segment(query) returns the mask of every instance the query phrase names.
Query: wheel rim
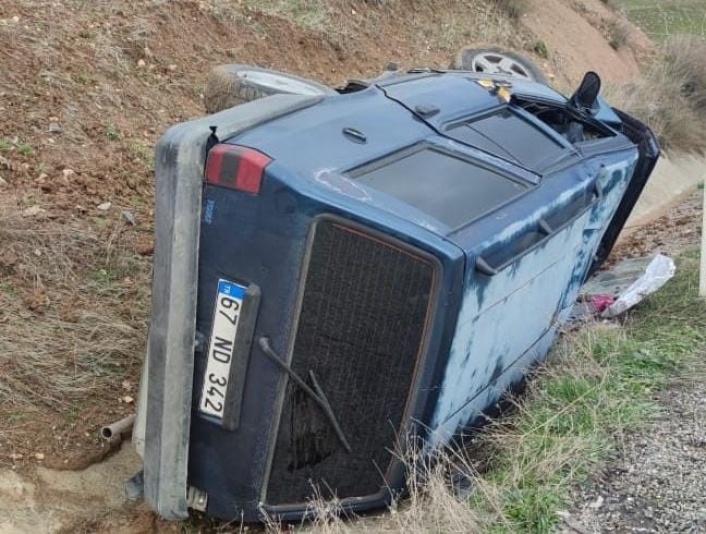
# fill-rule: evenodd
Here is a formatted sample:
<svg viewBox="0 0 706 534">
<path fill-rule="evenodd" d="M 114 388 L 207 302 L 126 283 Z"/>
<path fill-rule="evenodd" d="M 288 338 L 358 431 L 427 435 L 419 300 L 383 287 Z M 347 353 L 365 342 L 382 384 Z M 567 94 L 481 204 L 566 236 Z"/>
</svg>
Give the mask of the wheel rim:
<svg viewBox="0 0 706 534">
<path fill-rule="evenodd" d="M 530 81 L 535 81 L 535 77 L 530 73 L 528 69 L 517 60 L 502 53 L 488 52 L 474 57 L 472 61 L 472 71 L 490 74 L 502 74 L 524 79 Z"/>
<path fill-rule="evenodd" d="M 246 69 L 242 69 L 236 72 L 242 78 L 262 86 L 269 87 L 280 92 L 302 95 L 313 96 L 317 96 L 324 93 L 321 89 L 301 81 L 274 73 Z"/>
</svg>

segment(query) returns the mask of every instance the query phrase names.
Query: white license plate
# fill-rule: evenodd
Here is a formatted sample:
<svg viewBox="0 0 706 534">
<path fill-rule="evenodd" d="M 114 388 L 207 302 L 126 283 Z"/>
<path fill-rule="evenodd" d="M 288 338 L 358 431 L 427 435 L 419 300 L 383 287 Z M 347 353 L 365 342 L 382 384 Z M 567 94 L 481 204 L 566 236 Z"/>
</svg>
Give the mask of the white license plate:
<svg viewBox="0 0 706 534">
<path fill-rule="evenodd" d="M 199 409 L 203 413 L 222 419 L 224 413 L 226 394 L 228 389 L 231 364 L 246 288 L 226 280 L 220 279 L 218 285 L 216 303 L 208 351 L 208 358 L 201 396 Z"/>
</svg>

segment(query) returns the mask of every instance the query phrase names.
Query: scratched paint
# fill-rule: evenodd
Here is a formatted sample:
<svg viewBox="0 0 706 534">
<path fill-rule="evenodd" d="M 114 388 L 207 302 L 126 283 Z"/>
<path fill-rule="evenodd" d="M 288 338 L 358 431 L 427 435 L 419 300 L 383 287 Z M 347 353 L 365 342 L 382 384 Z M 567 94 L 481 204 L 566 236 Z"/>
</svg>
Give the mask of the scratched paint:
<svg viewBox="0 0 706 534">
<path fill-rule="evenodd" d="M 546 356 L 556 336 L 558 326 L 567 318 L 601 238 L 626 189 L 636 163 L 636 155 L 627 161 L 623 158 L 597 170 L 597 182 L 603 196 L 580 216 L 493 277 L 482 276 L 470 268 L 466 274 L 464 296 L 436 409 L 431 426 L 432 432 L 431 445 L 438 445 L 448 440 L 499 398 L 508 387 L 522 376 L 528 366 Z M 531 218 L 508 225 L 495 241 L 506 244 L 536 223 L 538 219 L 564 203 L 578 191 L 584 184 L 561 195 L 552 205 L 541 208 Z"/>
</svg>

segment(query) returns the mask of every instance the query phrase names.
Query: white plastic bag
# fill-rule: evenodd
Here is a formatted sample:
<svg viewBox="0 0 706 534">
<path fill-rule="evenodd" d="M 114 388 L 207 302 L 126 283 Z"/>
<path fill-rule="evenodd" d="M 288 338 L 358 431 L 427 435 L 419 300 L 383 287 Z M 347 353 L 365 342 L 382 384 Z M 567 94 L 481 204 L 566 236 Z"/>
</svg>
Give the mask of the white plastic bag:
<svg viewBox="0 0 706 534">
<path fill-rule="evenodd" d="M 615 302 L 608 307 L 601 315 L 603 318 L 610 318 L 621 314 L 633 307 L 640 302 L 646 297 L 659 289 L 675 275 L 675 266 L 674 261 L 670 258 L 659 253 L 650 263 L 647 267 L 644 274 L 639 278 L 622 293 Z"/>
</svg>

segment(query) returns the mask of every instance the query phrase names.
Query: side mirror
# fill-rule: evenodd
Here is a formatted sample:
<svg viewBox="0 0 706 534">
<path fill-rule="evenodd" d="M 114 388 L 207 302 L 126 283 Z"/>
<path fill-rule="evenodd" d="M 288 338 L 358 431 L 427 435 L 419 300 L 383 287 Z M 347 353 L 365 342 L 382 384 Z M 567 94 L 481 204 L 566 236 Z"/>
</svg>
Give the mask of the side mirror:
<svg viewBox="0 0 706 534">
<path fill-rule="evenodd" d="M 602 83 L 600 78 L 597 73 L 590 71 L 585 74 L 585 75 L 579 87 L 570 99 L 570 105 L 575 108 L 583 111 L 592 110 L 597 107 L 597 102 L 600 92 Z"/>
</svg>

